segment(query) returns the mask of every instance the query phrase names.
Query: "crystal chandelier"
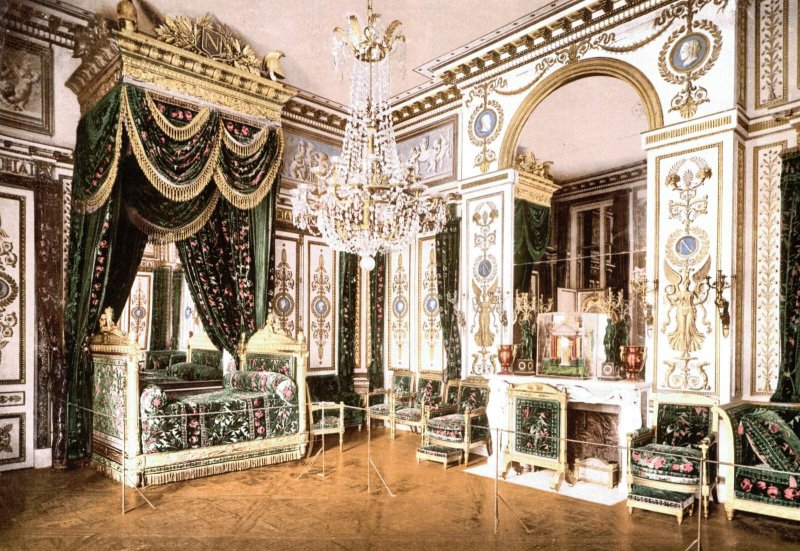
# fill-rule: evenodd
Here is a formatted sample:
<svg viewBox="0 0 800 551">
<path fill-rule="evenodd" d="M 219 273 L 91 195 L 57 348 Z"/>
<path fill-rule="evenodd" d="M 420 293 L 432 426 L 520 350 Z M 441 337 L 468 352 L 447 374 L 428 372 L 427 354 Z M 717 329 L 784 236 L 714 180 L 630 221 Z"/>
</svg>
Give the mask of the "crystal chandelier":
<svg viewBox="0 0 800 551">
<path fill-rule="evenodd" d="M 368 271 L 375 267 L 374 255 L 408 244 L 418 232 L 440 231 L 445 221 L 446 197 L 429 192 L 420 182 L 416 169 L 410 165 L 402 165 L 398 156 L 389 101 L 390 65 L 403 62 L 405 39 L 397 20 L 384 27 L 379 14 L 373 12 L 372 0 L 368 0 L 366 26 L 362 29 L 358 17 L 349 15 L 347 29 L 334 28 L 333 50 L 334 64 L 339 72 L 347 59 L 352 62 L 350 106 L 341 155 L 333 158 L 331 165 L 315 167 L 316 183 L 302 184 L 293 192 L 293 220 L 298 228 L 318 232 L 332 249 L 356 254 L 361 257 L 360 266 Z"/>
</svg>

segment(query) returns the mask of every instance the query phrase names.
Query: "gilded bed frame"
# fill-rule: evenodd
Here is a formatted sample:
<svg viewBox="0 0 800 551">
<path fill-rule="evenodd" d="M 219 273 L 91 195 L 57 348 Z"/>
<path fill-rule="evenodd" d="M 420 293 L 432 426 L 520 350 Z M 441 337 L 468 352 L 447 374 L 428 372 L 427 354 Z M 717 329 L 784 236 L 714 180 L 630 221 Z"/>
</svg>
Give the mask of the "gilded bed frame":
<svg viewBox="0 0 800 551">
<path fill-rule="evenodd" d="M 295 378 L 298 394 L 298 432 L 264 439 L 176 451 L 142 454 L 140 439 L 140 389 L 137 364 L 138 346 L 111 322 L 101 320 L 101 331 L 91 339 L 91 350 L 95 367 L 95 377 L 102 377 L 111 384 L 100 385 L 106 391 L 93 394 L 95 417 L 92 433 L 92 466 L 113 479 L 131 486 L 160 484 L 302 459 L 308 443 L 306 386 L 305 377 L 307 370 L 307 344 L 302 334 L 295 340 L 277 330 L 270 324 L 252 336 L 246 347 L 241 347 L 239 351 L 242 360 L 252 353 L 295 358 Z M 106 319 L 114 319 L 109 312 Z"/>
</svg>

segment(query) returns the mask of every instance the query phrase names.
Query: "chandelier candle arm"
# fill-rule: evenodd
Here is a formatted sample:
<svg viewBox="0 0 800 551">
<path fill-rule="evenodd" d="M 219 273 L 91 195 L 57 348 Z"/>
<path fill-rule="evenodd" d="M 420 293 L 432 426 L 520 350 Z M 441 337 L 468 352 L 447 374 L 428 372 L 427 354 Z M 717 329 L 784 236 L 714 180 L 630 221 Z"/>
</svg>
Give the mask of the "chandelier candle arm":
<svg viewBox="0 0 800 551">
<path fill-rule="evenodd" d="M 368 0 L 366 24 L 363 28 L 357 16 L 350 14 L 346 28 L 334 28 L 333 48 L 334 66 L 339 71 L 348 59 L 352 66 L 349 110 L 341 154 L 322 166 L 314 167 L 315 182 L 299 186 L 293 193 L 293 220 L 296 227 L 320 235 L 332 249 L 359 255 L 362 269 L 369 271 L 374 268 L 377 254 L 399 249 L 412 241 L 419 232 L 440 232 L 446 220 L 446 204 L 449 198 L 429 191 L 410 164 L 401 164 L 397 150 L 389 102 L 390 90 L 390 67 L 392 63 L 402 64 L 405 41 L 400 22 L 396 20 L 385 26 L 381 20 L 381 15 L 373 11 L 372 0 Z"/>
</svg>

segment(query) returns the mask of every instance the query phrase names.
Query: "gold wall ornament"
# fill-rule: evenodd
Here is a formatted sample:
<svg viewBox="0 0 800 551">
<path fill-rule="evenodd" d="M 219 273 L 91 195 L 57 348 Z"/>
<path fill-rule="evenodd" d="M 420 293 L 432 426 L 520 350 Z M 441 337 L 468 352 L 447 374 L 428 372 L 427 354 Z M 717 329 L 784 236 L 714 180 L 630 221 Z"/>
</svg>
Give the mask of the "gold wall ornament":
<svg viewBox="0 0 800 551">
<path fill-rule="evenodd" d="M 756 0 L 755 5 L 755 26 L 756 30 L 755 41 L 755 108 L 767 108 L 786 103 L 788 94 L 788 83 L 789 79 L 788 68 L 789 53 L 788 37 L 790 29 L 788 23 L 789 7 L 788 0 Z"/>
<path fill-rule="evenodd" d="M 485 375 L 495 373 L 497 366 L 497 356 L 493 348 L 496 336 L 495 331 L 498 325 L 502 324 L 506 314 L 503 310 L 501 293 L 497 291 L 500 284 L 497 258 L 489 252 L 497 243 L 497 229 L 495 225 L 501 215 L 493 202 L 486 202 L 479 206 L 473 214 L 472 221 L 479 230 L 473 235 L 472 246 L 481 253 L 473 261 L 471 286 L 472 298 L 473 321 L 470 331 L 476 344 L 480 350 L 472 355 L 471 373 L 478 375 Z"/>
<path fill-rule="evenodd" d="M 488 172 L 491 166 L 497 159 L 497 153 L 488 147 L 499 135 L 503 127 L 503 109 L 499 102 L 489 99 L 489 95 L 498 87 L 505 84 L 505 79 L 499 78 L 484 83 L 473 88 L 468 95 L 465 105 L 469 106 L 475 98 L 479 99 L 480 103 L 473 112 L 468 123 L 468 134 L 473 145 L 481 147 L 481 151 L 475 158 L 474 166 L 479 168 L 482 174 Z"/>
<path fill-rule="evenodd" d="M 163 24 L 159 25 L 155 30 L 157 37 L 164 42 L 190 52 L 202 55 L 259 76 L 261 64 L 251 47 L 233 36 L 231 29 L 215 20 L 212 14 L 208 13 L 194 20 L 184 16 L 166 17 Z"/>
<path fill-rule="evenodd" d="M 665 288 L 665 299 L 668 306 L 666 314 L 666 318 L 661 327 L 662 334 L 673 327 L 667 335 L 672 349 L 681 353 L 680 359 L 687 360 L 691 358 L 690 353 L 700 350 L 705 339 L 705 334 L 697 328 L 698 316 L 698 311 L 702 311 L 702 321 L 706 326 L 706 332 L 710 332 L 710 325 L 707 320 L 705 305 L 709 292 L 709 286 L 706 279 L 710 268 L 710 255 L 701 268 L 695 273 L 690 273 L 687 267 L 680 273 L 672 268 L 665 259 L 664 267 L 669 284 Z"/>
<path fill-rule="evenodd" d="M 665 378 L 667 387 L 674 390 L 705 391 L 710 390 L 708 373 L 706 371 L 711 363 L 692 359 L 679 359 L 675 360 L 664 360 L 667 367 Z"/>
<path fill-rule="evenodd" d="M 398 255 L 397 266 L 392 275 L 391 288 L 392 292 L 391 305 L 391 311 L 392 317 L 391 328 L 393 339 L 398 351 L 398 359 L 402 364 L 403 348 L 407 341 L 409 333 L 409 315 L 410 303 L 408 295 L 409 291 L 409 280 L 407 271 L 404 265 L 402 253 Z"/>
<path fill-rule="evenodd" d="M 519 152 L 515 158 L 513 168 L 521 172 L 534 176 L 552 181 L 552 176 L 550 170 L 553 161 L 542 161 L 537 159 L 531 150 L 526 152 Z"/>
<path fill-rule="evenodd" d="M 275 267 L 275 293 L 272 306 L 272 312 L 275 316 L 280 329 L 290 335 L 295 335 L 295 323 L 291 316 L 295 309 L 295 280 L 294 273 L 291 266 L 288 261 L 288 257 L 285 243 L 283 243 L 281 249 L 280 260 Z"/>
<path fill-rule="evenodd" d="M 396 48 L 398 43 L 404 43 L 406 39 L 405 35 L 400 32 L 401 24 L 399 20 L 394 20 L 385 27 L 385 31 L 382 33 L 376 30 L 382 27 L 380 14 L 374 12 L 372 0 L 367 0 L 367 18 L 366 25 L 362 28 L 358 17 L 354 15 L 349 16 L 347 30 L 337 27 L 333 28 L 336 39 L 348 47 L 356 59 L 365 63 L 374 63 L 382 60 Z M 383 40 L 377 40 L 382 34 Z"/>
<path fill-rule="evenodd" d="M 755 147 L 752 153 L 753 255 L 752 273 L 754 278 L 751 325 L 754 336 L 753 346 L 755 350 L 750 378 L 750 395 L 771 395 L 774 391 L 780 367 L 780 345 L 779 311 L 780 281 L 777 275 L 780 271 L 781 211 L 780 183 L 782 166 L 780 154 L 788 145 L 787 140 Z"/>
<path fill-rule="evenodd" d="M 331 279 L 325 267 L 324 256 L 320 251 L 317 267 L 312 277 L 311 288 L 313 295 L 311 301 L 311 310 L 313 317 L 311 325 L 312 336 L 317 346 L 317 351 L 319 362 L 324 358 L 325 346 L 331 334 L 332 325 L 330 320 L 331 306 L 328 296 L 331 292 Z"/>
<path fill-rule="evenodd" d="M 435 247 L 431 247 L 429 253 L 425 269 L 421 287 L 423 297 L 422 304 L 422 310 L 424 315 L 424 319 L 422 323 L 422 335 L 429 352 L 428 357 L 432 359 L 435 357 L 435 349 L 437 345 L 441 345 L 441 320 L 438 299 L 436 261 Z M 431 366 L 432 370 L 436 366 Z"/>
</svg>

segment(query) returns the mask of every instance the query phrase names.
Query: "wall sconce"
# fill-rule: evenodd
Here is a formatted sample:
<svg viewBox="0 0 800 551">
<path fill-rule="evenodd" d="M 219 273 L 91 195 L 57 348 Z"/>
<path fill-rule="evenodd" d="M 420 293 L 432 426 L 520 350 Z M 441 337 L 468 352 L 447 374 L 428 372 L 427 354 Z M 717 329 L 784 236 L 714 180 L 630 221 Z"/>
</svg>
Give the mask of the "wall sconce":
<svg viewBox="0 0 800 551">
<path fill-rule="evenodd" d="M 638 298 L 646 327 L 651 327 L 653 323 L 653 310 L 652 299 L 656 296 L 659 286 L 659 280 L 655 279 L 651 284 L 646 277 L 644 269 L 635 269 L 633 277 L 629 284 L 629 289 L 632 295 Z"/>
<path fill-rule="evenodd" d="M 729 301 L 724 298 L 723 293 L 726 289 L 730 289 L 731 285 L 727 278 L 722 272 L 722 270 L 718 269 L 716 279 L 713 283 L 710 276 L 706 276 L 706 282 L 709 287 L 715 291 L 715 298 L 714 303 L 718 311 L 724 337 L 728 338 L 730 330 L 730 324 Z"/>
</svg>

